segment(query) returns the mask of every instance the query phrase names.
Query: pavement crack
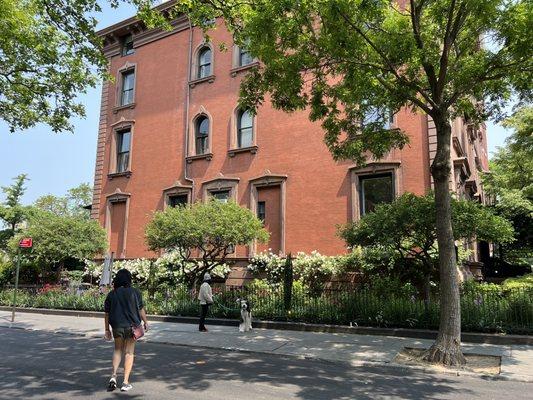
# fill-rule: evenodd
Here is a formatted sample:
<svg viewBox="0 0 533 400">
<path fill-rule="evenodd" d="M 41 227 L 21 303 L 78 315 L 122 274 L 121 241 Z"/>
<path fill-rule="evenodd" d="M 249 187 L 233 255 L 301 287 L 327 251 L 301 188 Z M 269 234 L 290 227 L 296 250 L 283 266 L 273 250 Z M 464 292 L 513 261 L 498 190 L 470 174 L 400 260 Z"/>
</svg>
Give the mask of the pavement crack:
<svg viewBox="0 0 533 400">
<path fill-rule="evenodd" d="M 285 346 L 290 342 L 284 342 L 284 343 L 277 347 L 273 349 L 272 350 L 272 351 L 276 351 Z"/>
</svg>

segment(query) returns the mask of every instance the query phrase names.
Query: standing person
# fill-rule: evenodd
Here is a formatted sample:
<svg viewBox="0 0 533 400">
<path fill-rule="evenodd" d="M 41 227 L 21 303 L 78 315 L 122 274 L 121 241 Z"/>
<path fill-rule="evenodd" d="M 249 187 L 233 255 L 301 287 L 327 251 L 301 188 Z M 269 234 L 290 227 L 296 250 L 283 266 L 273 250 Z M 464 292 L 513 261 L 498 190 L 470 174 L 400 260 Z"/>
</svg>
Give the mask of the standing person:
<svg viewBox="0 0 533 400">
<path fill-rule="evenodd" d="M 108 326 L 111 326 L 114 340 L 114 351 L 112 361 L 113 367 L 113 371 L 109 382 L 108 389 L 113 391 L 117 386 L 117 372 L 124 353 L 124 378 L 121 391 L 128 391 L 132 389 L 132 385 L 129 382 L 129 377 L 133 366 L 135 343 L 132 328 L 140 326 L 142 320 L 144 324 L 144 329 L 148 331 L 148 323 L 141 294 L 139 290 L 131 286 L 132 282 L 132 277 L 130 272 L 125 269 L 121 269 L 117 273 L 113 281 L 113 290 L 108 293 L 105 302 L 105 338 L 111 341 L 111 332 Z"/>
<path fill-rule="evenodd" d="M 207 315 L 209 306 L 213 303 L 212 290 L 210 285 L 211 277 L 209 273 L 205 273 L 204 276 L 202 285 L 200 287 L 198 298 L 200 302 L 201 308 L 201 312 L 199 324 L 199 332 L 206 332 L 208 331 L 205 325 L 205 319 Z"/>
</svg>

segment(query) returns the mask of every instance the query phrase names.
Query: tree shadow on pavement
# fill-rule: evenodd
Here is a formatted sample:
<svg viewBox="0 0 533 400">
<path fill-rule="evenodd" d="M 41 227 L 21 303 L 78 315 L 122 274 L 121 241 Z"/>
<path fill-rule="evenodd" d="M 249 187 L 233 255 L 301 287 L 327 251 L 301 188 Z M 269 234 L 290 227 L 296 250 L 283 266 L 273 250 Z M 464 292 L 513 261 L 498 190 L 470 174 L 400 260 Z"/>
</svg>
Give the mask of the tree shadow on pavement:
<svg viewBox="0 0 533 400">
<path fill-rule="evenodd" d="M 412 370 L 394 371 L 387 367 L 350 367 L 335 363 L 289 358 L 266 354 L 255 354 L 148 343 L 140 343 L 137 348 L 135 365 L 132 380 L 141 390 L 136 393 L 128 393 L 128 398 L 159 398 L 140 393 L 143 385 L 148 386 L 156 382 L 168 392 L 179 390 L 200 393 L 214 388 L 219 384 L 236 382 L 241 388 L 249 383 L 273 388 L 286 387 L 293 398 L 306 399 L 372 399 L 381 398 L 410 399 L 433 399 L 445 397 L 456 390 L 457 378 L 452 376 L 430 374 Z M 105 386 L 110 373 L 112 345 L 101 340 L 41 332 L 0 328 L 0 398 L 49 399 L 85 397 L 104 398 L 114 398 L 118 393 L 105 394 Z M 461 389 L 462 398 L 472 397 L 473 393 L 469 390 Z"/>
</svg>

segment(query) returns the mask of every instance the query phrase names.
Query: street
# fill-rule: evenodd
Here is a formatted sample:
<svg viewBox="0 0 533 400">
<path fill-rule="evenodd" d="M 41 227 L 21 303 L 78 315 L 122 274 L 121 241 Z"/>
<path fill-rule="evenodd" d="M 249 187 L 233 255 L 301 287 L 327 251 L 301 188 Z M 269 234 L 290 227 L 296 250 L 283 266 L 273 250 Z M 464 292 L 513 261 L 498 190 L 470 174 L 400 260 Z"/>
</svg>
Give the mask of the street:
<svg viewBox="0 0 533 400">
<path fill-rule="evenodd" d="M 255 399 L 448 399 L 526 399 L 533 388 L 533 383 L 512 382 L 450 375 L 424 373 L 419 371 L 387 367 L 348 367 L 339 363 L 310 360 L 300 360 L 277 355 L 240 353 L 220 350 L 150 343 L 140 343 L 137 348 L 135 364 L 131 381 L 135 388 L 130 393 L 107 393 L 105 389 L 111 365 L 112 344 L 99 339 L 18 329 L 0 328 L 0 399 L 107 399 L 119 396 L 135 399 L 227 399 L 244 400 Z"/>
</svg>

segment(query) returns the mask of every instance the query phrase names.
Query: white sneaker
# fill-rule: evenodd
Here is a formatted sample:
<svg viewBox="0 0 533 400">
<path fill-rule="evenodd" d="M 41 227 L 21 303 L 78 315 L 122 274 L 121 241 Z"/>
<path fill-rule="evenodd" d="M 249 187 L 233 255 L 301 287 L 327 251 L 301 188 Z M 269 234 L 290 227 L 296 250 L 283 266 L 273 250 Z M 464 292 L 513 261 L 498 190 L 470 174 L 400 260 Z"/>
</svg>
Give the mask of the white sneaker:
<svg viewBox="0 0 533 400">
<path fill-rule="evenodd" d="M 126 392 L 134 388 L 133 387 L 131 384 L 127 383 L 123 383 L 123 384 L 120 390 L 123 392 Z"/>
</svg>

